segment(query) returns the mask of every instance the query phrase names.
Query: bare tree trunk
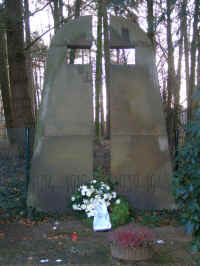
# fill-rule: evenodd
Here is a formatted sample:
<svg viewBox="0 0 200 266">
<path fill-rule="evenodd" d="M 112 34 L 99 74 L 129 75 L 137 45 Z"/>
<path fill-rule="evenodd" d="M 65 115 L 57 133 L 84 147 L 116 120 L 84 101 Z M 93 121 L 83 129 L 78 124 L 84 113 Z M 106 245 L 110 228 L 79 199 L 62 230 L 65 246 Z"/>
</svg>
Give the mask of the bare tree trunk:
<svg viewBox="0 0 200 266">
<path fill-rule="evenodd" d="M 198 47 L 198 53 L 197 68 L 197 79 L 198 89 L 200 89 L 200 32 L 199 34 L 198 38 L 199 36 Z"/>
<path fill-rule="evenodd" d="M 60 16 L 59 11 L 59 4 L 58 0 L 53 0 L 54 7 L 53 10 L 54 26 L 54 28 L 55 34 L 57 30 L 60 26 L 59 23 L 60 21 L 59 14 Z"/>
<path fill-rule="evenodd" d="M 63 0 L 59 0 L 59 12 L 58 10 L 59 14 L 60 22 L 60 27 L 63 23 Z"/>
<path fill-rule="evenodd" d="M 82 0 L 76 0 L 75 5 L 75 11 L 74 18 L 77 19 L 80 17 L 80 11 Z M 75 59 L 76 55 L 76 49 L 72 49 L 70 52 L 70 64 L 74 64 Z"/>
<path fill-rule="evenodd" d="M 105 135 L 105 126 L 104 111 L 104 106 L 103 91 L 101 86 L 100 97 L 100 116 L 101 120 L 100 118 L 101 122 L 101 137 L 105 138 L 104 137 Z"/>
<path fill-rule="evenodd" d="M 196 90 L 195 85 L 195 77 L 197 61 L 196 58 L 197 47 L 198 39 L 198 26 L 200 11 L 200 4 L 199 0 L 195 0 L 194 20 L 193 23 L 193 36 L 191 44 L 190 59 L 191 64 L 190 67 L 190 85 L 189 98 L 188 115 L 188 119 L 190 119 L 191 121 L 193 114 L 193 108 L 195 108 L 195 104 L 193 100 L 192 99 L 193 94 L 195 91 Z"/>
<path fill-rule="evenodd" d="M 24 149 L 25 145 L 25 137 L 24 130 L 26 127 L 34 129 L 35 126 L 34 114 L 32 106 L 28 91 L 28 77 L 26 69 L 26 60 L 24 50 L 23 22 L 22 19 L 22 6 L 20 1 L 16 0 L 6 0 L 5 4 L 7 12 L 7 39 L 8 55 L 9 71 L 12 100 L 11 106 L 13 111 L 12 129 L 13 133 L 12 138 L 12 143 L 16 144 L 18 149 Z M 31 136 L 31 144 L 33 144 L 33 138 L 34 130 L 33 130 Z"/>
<path fill-rule="evenodd" d="M 32 61 L 31 48 L 26 51 L 26 62 L 28 77 L 28 82 L 29 84 L 28 89 L 29 95 L 31 102 L 32 107 L 33 105 L 34 116 L 36 119 L 37 110 L 36 97 L 36 93 L 34 89 L 34 83 L 33 72 Z M 28 0 L 24 0 L 24 13 L 25 31 L 26 47 L 29 47 L 31 43 L 31 39 L 29 13 L 29 2 Z"/>
<path fill-rule="evenodd" d="M 98 140 L 100 137 L 101 132 L 100 131 L 100 108 L 101 110 L 100 101 L 100 96 L 102 88 L 102 2 L 99 0 L 97 8 L 98 8 L 98 12 L 97 31 L 97 44 L 96 63 L 96 69 L 95 88 L 95 126 L 96 136 Z"/>
<path fill-rule="evenodd" d="M 168 68 L 167 89 L 168 93 L 167 100 L 167 128 L 169 143 L 171 154 L 173 156 L 174 156 L 175 146 L 175 130 L 176 126 L 175 124 L 176 118 L 176 114 L 175 107 L 172 103 L 173 95 L 175 95 L 176 89 L 178 92 L 178 87 L 177 85 L 175 69 L 174 60 L 174 49 L 172 39 L 172 27 L 171 18 L 172 6 L 172 2 L 171 0 L 167 0 L 167 36 L 168 56 L 167 60 L 168 62 Z"/>
<path fill-rule="evenodd" d="M 175 106 L 179 106 L 180 102 L 180 96 L 181 80 L 182 65 L 183 53 L 183 36 L 181 32 L 181 34 L 179 44 L 179 52 L 178 61 L 177 76 L 176 74 L 177 78 L 177 87 L 175 87 L 174 98 L 175 98 L 174 101 Z"/>
<path fill-rule="evenodd" d="M 53 16 L 54 26 L 54 32 L 56 33 L 57 30 L 61 27 L 63 19 L 63 0 L 52 0 L 52 3 L 50 3 L 51 11 Z"/>
<path fill-rule="evenodd" d="M 9 75 L 8 68 L 8 63 L 7 44 L 6 31 L 2 29 L 0 31 L 0 86 L 3 104 L 4 113 L 7 131 L 10 142 L 12 139 L 10 133 L 10 129 L 12 126 L 12 117 L 11 100 L 11 92 Z"/>
<path fill-rule="evenodd" d="M 187 23 L 187 8 L 188 0 L 183 0 L 182 7 L 182 28 L 181 26 L 182 33 L 184 37 L 184 45 L 185 67 L 186 85 L 186 89 L 187 101 L 189 104 L 189 74 L 189 42 L 188 38 Z"/>
<path fill-rule="evenodd" d="M 167 83 L 168 91 L 168 108 L 171 108 L 172 106 L 172 96 L 174 84 L 173 83 L 173 78 L 175 75 L 174 58 L 174 50 L 173 46 L 171 28 L 172 28 L 171 23 L 171 8 L 172 8 L 171 4 L 171 0 L 167 0 L 167 37 L 168 55 L 168 79 Z"/>
<path fill-rule="evenodd" d="M 180 129 L 180 107 L 180 98 L 181 80 L 182 63 L 183 55 L 183 36 L 181 30 L 180 33 L 179 49 L 178 66 L 176 78 L 176 82 L 177 81 L 174 85 L 175 85 L 174 98 L 174 135 L 174 156 L 175 158 L 178 154 L 179 141 Z M 176 166 L 177 168 L 177 165 Z"/>
<path fill-rule="evenodd" d="M 104 36 L 104 47 L 105 65 L 106 83 L 106 98 L 107 102 L 106 111 L 107 111 L 106 116 L 106 138 L 109 139 L 110 137 L 110 56 L 109 37 L 108 20 L 106 3 L 103 0 L 103 6 L 102 4 L 103 9 L 103 13 L 102 11 L 103 17 Z"/>
<path fill-rule="evenodd" d="M 200 93 L 200 34 L 199 32 L 198 41 L 198 51 L 197 66 L 196 74 L 197 80 L 197 88 L 196 88 Z M 196 100 L 195 98 L 195 102 L 196 106 L 195 107 L 199 108 L 200 106 L 200 96 L 197 96 Z"/>
<path fill-rule="evenodd" d="M 153 45 L 154 47 L 155 45 L 155 33 L 154 16 L 154 1 L 152 0 L 147 0 L 147 17 L 148 29 L 147 34 L 151 41 Z"/>
</svg>

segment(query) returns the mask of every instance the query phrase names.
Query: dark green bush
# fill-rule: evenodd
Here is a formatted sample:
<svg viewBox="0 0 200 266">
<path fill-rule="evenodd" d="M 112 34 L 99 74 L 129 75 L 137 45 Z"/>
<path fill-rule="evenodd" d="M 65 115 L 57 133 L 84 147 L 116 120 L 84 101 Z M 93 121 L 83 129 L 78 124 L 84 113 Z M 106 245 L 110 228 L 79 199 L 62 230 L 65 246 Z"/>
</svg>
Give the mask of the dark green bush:
<svg viewBox="0 0 200 266">
<path fill-rule="evenodd" d="M 185 226 L 186 231 L 192 234 L 194 241 L 192 241 L 192 251 L 200 250 L 200 113 L 197 113 L 194 120 L 187 125 L 186 130 L 186 139 L 183 147 L 181 148 L 177 157 L 177 162 L 179 166 L 174 174 L 173 183 L 174 193 L 176 201 L 178 207 L 182 212 L 181 217 L 181 221 Z"/>
<path fill-rule="evenodd" d="M 120 204 L 118 205 L 114 205 L 110 216 L 112 225 L 113 229 L 114 228 L 120 225 L 127 223 L 130 217 L 129 206 L 128 201 L 124 199 L 121 196 L 120 200 Z"/>
<path fill-rule="evenodd" d="M 0 219 L 11 220 L 17 216 L 20 217 L 24 217 L 24 215 L 26 211 L 26 207 L 25 188 L 25 182 L 16 178 L 12 178 L 14 179 L 6 185 L 8 186 L 4 186 L 0 187 L 0 209 L 1 213 L 0 215 Z"/>
<path fill-rule="evenodd" d="M 26 201 L 26 183 L 18 178 L 12 178 L 7 185 L 1 186 L 0 187 L 0 220 L 9 221 L 19 220 L 22 218 L 26 219 L 27 218 L 32 221 L 37 222 L 43 221 L 47 216 L 51 215 L 46 213 L 38 211 L 34 208 L 27 208 Z"/>
</svg>

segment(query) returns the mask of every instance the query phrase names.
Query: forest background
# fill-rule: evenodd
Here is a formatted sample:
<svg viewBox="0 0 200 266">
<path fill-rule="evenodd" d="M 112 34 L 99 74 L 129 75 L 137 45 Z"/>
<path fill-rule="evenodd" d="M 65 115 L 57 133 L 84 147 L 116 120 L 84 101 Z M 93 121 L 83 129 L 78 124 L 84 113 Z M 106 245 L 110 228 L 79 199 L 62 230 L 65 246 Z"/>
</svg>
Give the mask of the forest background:
<svg viewBox="0 0 200 266">
<path fill-rule="evenodd" d="M 0 123 L 1 135 L 6 135 L 9 140 L 10 144 L 21 149 L 25 143 L 25 128 L 31 128 L 31 138 L 33 143 L 35 126 L 37 121 L 38 112 L 41 101 L 45 64 L 49 44 L 53 34 L 71 19 L 76 19 L 80 16 L 89 15 L 94 15 L 94 28 L 96 39 L 90 52 L 86 50 L 71 50 L 66 59 L 68 63 L 73 64 L 78 63 L 82 64 L 89 63 L 93 64 L 94 118 L 94 131 L 97 139 L 109 138 L 110 134 L 109 85 L 109 64 L 134 64 L 134 49 L 114 49 L 109 52 L 108 40 L 109 20 L 110 15 L 121 16 L 133 22 L 137 22 L 147 33 L 154 47 L 161 95 L 165 117 L 171 155 L 175 158 L 178 145 L 182 145 L 185 136 L 183 125 L 193 118 L 193 112 L 198 106 L 200 86 L 200 0 L 86 0 L 1 0 L 0 5 Z"/>
</svg>

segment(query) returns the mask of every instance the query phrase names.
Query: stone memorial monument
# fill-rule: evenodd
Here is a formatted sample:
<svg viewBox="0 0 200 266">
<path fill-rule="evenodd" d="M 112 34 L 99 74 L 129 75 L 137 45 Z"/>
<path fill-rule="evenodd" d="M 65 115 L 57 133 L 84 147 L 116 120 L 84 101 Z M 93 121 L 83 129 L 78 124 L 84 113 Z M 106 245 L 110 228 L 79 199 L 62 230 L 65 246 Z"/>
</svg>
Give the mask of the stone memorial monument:
<svg viewBox="0 0 200 266">
<path fill-rule="evenodd" d="M 67 201 L 77 186 L 86 182 L 91 179 L 93 166 L 93 129 L 94 125 L 93 118 L 92 80 L 91 65 L 67 65 L 66 56 L 69 48 L 90 48 L 92 44 L 92 18 L 88 16 L 66 23 L 63 28 L 58 30 L 52 41 L 48 54 L 42 101 L 36 132 L 35 142 L 31 168 L 31 174 L 27 202 L 29 206 L 48 211 L 63 211 L 67 206 Z M 153 209 L 172 208 L 173 204 L 171 189 L 171 166 L 167 138 L 154 58 L 154 51 L 151 43 L 146 34 L 139 27 L 137 23 L 131 23 L 121 17 L 111 17 L 110 30 L 110 48 L 136 48 L 136 65 L 111 65 L 111 84 L 110 88 L 111 120 L 111 178 L 119 183 L 117 191 L 126 196 L 132 205 L 137 208 Z"/>
</svg>

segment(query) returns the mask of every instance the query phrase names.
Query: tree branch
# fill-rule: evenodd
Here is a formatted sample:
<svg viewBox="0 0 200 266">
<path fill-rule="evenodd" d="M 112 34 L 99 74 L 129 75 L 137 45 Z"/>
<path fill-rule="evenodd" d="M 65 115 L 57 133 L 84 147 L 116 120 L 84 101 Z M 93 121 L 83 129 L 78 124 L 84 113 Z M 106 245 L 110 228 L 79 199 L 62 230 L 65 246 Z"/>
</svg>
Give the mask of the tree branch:
<svg viewBox="0 0 200 266">
<path fill-rule="evenodd" d="M 54 28 L 58 26 L 64 22 L 67 22 L 68 20 L 73 18 L 74 16 L 74 12 L 73 14 L 66 18 L 62 18 L 64 19 L 55 25 L 51 27 L 47 30 L 44 32 L 34 40 L 27 46 L 25 47 L 25 51 L 29 50 L 32 46 L 46 34 L 50 31 L 54 29 Z M 86 4 L 83 6 L 81 7 L 84 8 L 88 6 L 92 3 L 96 1 L 95 0 L 91 0 L 88 4 Z"/>
</svg>

